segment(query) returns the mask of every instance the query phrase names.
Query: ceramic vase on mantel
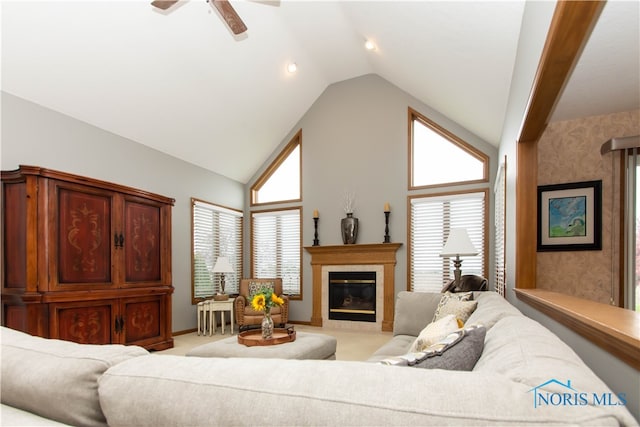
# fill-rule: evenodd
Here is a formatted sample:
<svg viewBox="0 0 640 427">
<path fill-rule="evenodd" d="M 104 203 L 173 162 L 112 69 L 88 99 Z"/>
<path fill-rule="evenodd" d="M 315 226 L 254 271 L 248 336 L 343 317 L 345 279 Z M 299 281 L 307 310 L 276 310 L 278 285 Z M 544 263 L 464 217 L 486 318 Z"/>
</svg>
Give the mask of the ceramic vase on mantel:
<svg viewBox="0 0 640 427">
<path fill-rule="evenodd" d="M 354 218 L 352 212 L 348 212 L 346 217 L 341 220 L 341 227 L 343 243 L 346 244 L 355 244 L 357 239 L 358 229 L 358 218 Z"/>
<path fill-rule="evenodd" d="M 263 319 L 261 324 L 262 334 L 262 339 L 271 339 L 273 336 L 274 327 L 274 323 L 270 313 L 269 311 L 265 311 Z"/>
</svg>

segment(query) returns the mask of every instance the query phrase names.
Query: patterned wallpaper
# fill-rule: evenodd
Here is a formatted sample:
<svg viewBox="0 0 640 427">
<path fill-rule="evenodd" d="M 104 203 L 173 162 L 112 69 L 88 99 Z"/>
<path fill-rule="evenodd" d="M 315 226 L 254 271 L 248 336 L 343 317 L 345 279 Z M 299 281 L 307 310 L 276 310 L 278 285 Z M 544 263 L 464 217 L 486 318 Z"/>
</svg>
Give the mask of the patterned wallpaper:
<svg viewBox="0 0 640 427">
<path fill-rule="evenodd" d="M 603 143 L 613 137 L 631 136 L 640 134 L 640 110 L 550 123 L 538 143 L 538 185 L 543 185 L 598 180 L 602 180 L 602 251 L 539 252 L 537 258 L 537 287 L 572 295 L 604 303 L 610 303 L 613 289 L 617 289 L 619 285 L 618 261 L 619 257 L 619 239 L 620 189 L 618 185 L 620 175 L 619 164 L 621 153 L 617 152 L 601 155 L 600 150 Z M 617 290 L 613 295 L 617 297 Z"/>
</svg>

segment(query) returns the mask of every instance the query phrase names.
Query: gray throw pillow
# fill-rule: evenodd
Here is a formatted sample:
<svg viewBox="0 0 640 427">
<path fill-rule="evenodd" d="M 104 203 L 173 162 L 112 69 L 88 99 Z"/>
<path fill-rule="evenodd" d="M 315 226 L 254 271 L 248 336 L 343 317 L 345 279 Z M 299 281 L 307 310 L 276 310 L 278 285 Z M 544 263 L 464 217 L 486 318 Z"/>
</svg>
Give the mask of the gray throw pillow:
<svg viewBox="0 0 640 427">
<path fill-rule="evenodd" d="M 465 371 L 471 371 L 482 354 L 486 332 L 485 326 L 476 326 L 454 332 L 459 335 L 456 337 L 449 336 L 446 344 L 441 348 L 431 352 L 427 350 L 425 353 L 426 359 L 418 361 L 411 366 L 430 369 L 458 370 Z M 434 344 L 432 347 L 438 346 L 438 344 Z"/>
</svg>

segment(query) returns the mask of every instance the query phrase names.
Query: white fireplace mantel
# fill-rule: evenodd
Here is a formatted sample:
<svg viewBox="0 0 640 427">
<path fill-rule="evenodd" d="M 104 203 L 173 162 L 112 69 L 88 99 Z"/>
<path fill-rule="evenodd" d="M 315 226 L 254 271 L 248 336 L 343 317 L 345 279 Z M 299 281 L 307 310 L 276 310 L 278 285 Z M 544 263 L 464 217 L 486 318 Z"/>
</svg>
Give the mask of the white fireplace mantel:
<svg viewBox="0 0 640 427">
<path fill-rule="evenodd" d="M 355 266 L 370 265 L 381 265 L 383 269 L 383 316 L 381 326 L 382 331 L 392 331 L 394 318 L 396 252 L 401 247 L 402 243 L 384 243 L 378 244 L 333 245 L 329 246 L 308 246 L 304 248 L 311 254 L 311 261 L 313 276 L 312 280 L 313 286 L 313 300 L 311 326 L 323 326 L 323 312 L 322 271 L 324 266 L 351 265 Z"/>
</svg>

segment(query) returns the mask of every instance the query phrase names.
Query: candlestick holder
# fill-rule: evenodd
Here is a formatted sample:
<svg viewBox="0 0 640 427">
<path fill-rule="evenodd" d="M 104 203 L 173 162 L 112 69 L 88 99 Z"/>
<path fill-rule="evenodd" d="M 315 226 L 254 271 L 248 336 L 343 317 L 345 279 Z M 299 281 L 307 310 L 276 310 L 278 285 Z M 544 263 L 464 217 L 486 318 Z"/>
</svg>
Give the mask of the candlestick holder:
<svg viewBox="0 0 640 427">
<path fill-rule="evenodd" d="M 389 226 L 389 217 L 390 213 L 389 211 L 385 211 L 384 213 L 385 217 L 385 231 L 384 242 L 382 243 L 390 243 Z"/>
<path fill-rule="evenodd" d="M 314 230 L 315 228 L 314 235 L 313 246 L 319 246 L 318 231 L 318 219 L 320 218 L 315 217 L 313 218 L 314 222 Z"/>
</svg>

